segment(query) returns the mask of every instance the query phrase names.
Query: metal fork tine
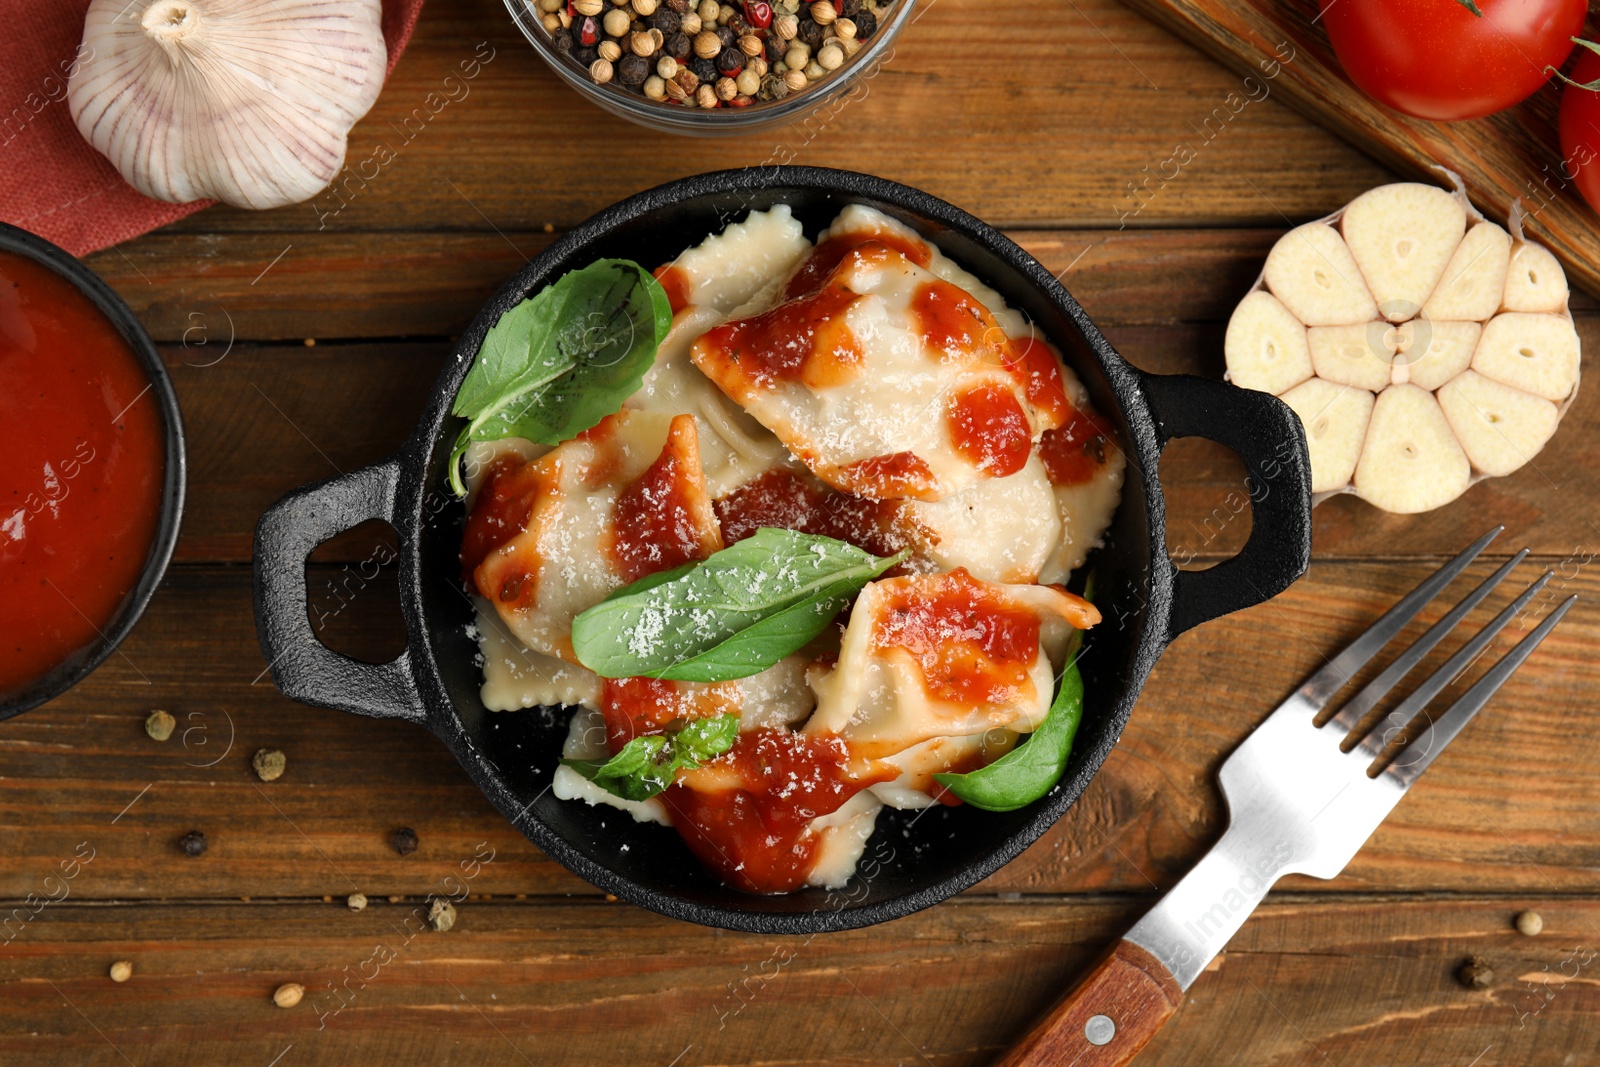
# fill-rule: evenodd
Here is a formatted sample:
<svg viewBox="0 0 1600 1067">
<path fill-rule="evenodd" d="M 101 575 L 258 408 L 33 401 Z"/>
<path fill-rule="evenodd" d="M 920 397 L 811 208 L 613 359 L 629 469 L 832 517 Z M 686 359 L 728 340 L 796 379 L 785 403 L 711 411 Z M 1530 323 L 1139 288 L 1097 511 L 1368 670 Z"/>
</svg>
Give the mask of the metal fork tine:
<svg viewBox="0 0 1600 1067">
<path fill-rule="evenodd" d="M 1307 680 L 1298 691 L 1298 696 L 1315 711 L 1320 711 L 1347 681 L 1368 662 L 1414 618 L 1416 614 L 1473 561 L 1505 527 L 1496 526 L 1418 586 Z"/>
<path fill-rule="evenodd" d="M 1330 722 L 1348 731 L 1355 729 L 1370 711 L 1448 634 L 1530 553 L 1525 547 L 1516 554 L 1457 604 L 1450 612 L 1437 622 L 1413 644 L 1402 652 L 1388 667 L 1348 701 Z"/>
<path fill-rule="evenodd" d="M 1567 599 L 1446 710 L 1435 718 L 1397 757 L 1383 772 L 1398 780 L 1408 789 L 1528 657 L 1571 608 L 1578 598 L 1575 594 Z M 1412 753 L 1419 753 L 1413 760 Z"/>
<path fill-rule="evenodd" d="M 1553 575 L 1548 570 L 1507 606 L 1477 634 L 1467 642 L 1365 736 L 1352 754 L 1371 761 L 1383 752 L 1394 732 L 1402 729 L 1470 664 L 1545 585 Z"/>
</svg>

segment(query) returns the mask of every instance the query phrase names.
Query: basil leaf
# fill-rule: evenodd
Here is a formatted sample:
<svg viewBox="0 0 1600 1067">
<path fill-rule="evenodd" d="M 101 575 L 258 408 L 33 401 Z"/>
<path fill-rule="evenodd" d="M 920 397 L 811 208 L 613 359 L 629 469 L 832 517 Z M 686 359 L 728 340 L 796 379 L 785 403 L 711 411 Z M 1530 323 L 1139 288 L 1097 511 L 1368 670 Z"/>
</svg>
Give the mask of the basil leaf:
<svg viewBox="0 0 1600 1067">
<path fill-rule="evenodd" d="M 966 774 L 936 773 L 933 778 L 965 802 L 983 810 L 1000 812 L 1016 810 L 1046 795 L 1059 780 L 1065 768 L 1082 715 L 1084 689 L 1076 658 L 1071 658 L 1063 673 L 1054 700 L 1044 722 L 1025 741 L 993 763 Z"/>
<path fill-rule="evenodd" d="M 679 770 L 690 770 L 730 749 L 738 738 L 739 714 L 730 713 L 710 718 L 694 720 L 667 734 L 636 736 L 607 761 L 561 759 L 562 764 L 570 767 L 609 792 L 626 800 L 641 801 L 656 796 L 672 784 Z"/>
<path fill-rule="evenodd" d="M 831 622 L 861 587 L 905 558 L 906 552 L 882 559 L 840 540 L 775 528 L 766 528 L 663 582 L 658 574 L 632 584 L 578 615 L 572 626 L 572 643 L 580 663 L 604 677 L 648 677 L 701 682 L 725 681 L 757 674 L 808 643 Z"/>
<path fill-rule="evenodd" d="M 452 412 L 470 420 L 459 436 L 449 462 L 449 480 L 457 495 L 466 495 L 460 474 L 460 458 L 470 443 L 516 436 L 554 446 L 593 426 L 617 410 L 639 386 L 671 324 L 670 304 L 663 288 L 641 265 L 628 260 L 604 259 L 567 274 L 506 312 L 487 334 L 453 403 Z"/>
</svg>

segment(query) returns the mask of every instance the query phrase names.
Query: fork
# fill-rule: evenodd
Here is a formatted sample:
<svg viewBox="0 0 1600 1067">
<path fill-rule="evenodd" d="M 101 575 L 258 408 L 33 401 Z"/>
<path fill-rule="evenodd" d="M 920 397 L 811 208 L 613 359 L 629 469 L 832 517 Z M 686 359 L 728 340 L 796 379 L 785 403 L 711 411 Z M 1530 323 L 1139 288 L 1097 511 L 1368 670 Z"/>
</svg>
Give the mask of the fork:
<svg viewBox="0 0 1600 1067">
<path fill-rule="evenodd" d="M 997 1067 L 1099 1067 L 1128 1063 L 1175 1012 L 1183 994 L 1243 924 L 1278 878 L 1290 872 L 1328 879 L 1337 876 L 1416 780 L 1569 611 L 1577 597 L 1567 598 L 1440 715 L 1424 715 L 1425 707 L 1480 656 L 1499 632 L 1535 598 L 1552 576 L 1548 571 L 1524 590 L 1379 722 L 1362 732 L 1367 715 L 1529 554 L 1524 548 L 1500 566 L 1323 723 L 1317 721 L 1333 697 L 1504 530 L 1497 526 L 1423 582 L 1308 679 L 1242 742 L 1218 773 L 1231 818 L 1226 832 L 1192 870 L 1100 958 L 1092 970 L 1001 1060 Z M 1420 731 L 1409 737 L 1413 719 L 1428 721 Z"/>
</svg>

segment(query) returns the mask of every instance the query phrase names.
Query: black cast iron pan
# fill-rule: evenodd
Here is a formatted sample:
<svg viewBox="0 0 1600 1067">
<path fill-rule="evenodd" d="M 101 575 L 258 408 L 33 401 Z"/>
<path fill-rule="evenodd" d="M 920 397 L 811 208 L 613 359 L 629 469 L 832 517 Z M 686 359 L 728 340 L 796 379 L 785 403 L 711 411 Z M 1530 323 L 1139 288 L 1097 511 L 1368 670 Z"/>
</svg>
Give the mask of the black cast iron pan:
<svg viewBox="0 0 1600 1067">
<path fill-rule="evenodd" d="M 971 886 L 1022 852 L 1080 796 L 1118 738 L 1154 661 L 1173 638 L 1199 623 L 1269 599 L 1304 573 L 1310 550 L 1309 466 L 1303 431 L 1294 413 L 1274 397 L 1205 378 L 1143 374 L 1120 358 L 1058 281 L 1004 235 L 951 205 L 911 188 L 857 173 L 802 167 L 766 167 L 694 176 L 646 191 L 601 212 L 562 237 L 501 288 L 460 338 L 414 435 L 397 455 L 375 466 L 291 493 L 265 513 L 256 531 L 254 573 L 258 632 L 277 686 L 291 698 L 370 716 L 407 719 L 441 738 L 489 799 L 535 844 L 597 887 L 659 913 L 716 927 L 764 933 L 810 933 L 859 927 L 904 916 Z M 563 273 L 609 255 L 660 264 L 746 212 L 788 203 L 813 237 L 846 203 L 865 203 L 909 224 L 993 287 L 1056 342 L 1118 433 L 1129 460 L 1122 502 L 1102 548 L 1091 557 L 1104 623 L 1090 632 L 1082 661 L 1087 693 L 1085 718 L 1066 774 L 1053 793 L 1021 811 L 1001 815 L 963 807 L 883 813 L 857 877 L 846 889 L 763 897 L 732 891 L 704 872 L 670 828 L 635 824 L 621 812 L 556 799 L 547 789 L 566 731 L 565 714 L 488 712 L 480 702 L 471 609 L 458 575 L 463 509 L 446 487 L 446 460 L 462 422 L 448 411 L 486 331 L 505 311 Z M 314 636 L 307 613 L 304 561 L 319 542 L 373 517 L 390 521 L 398 533 L 400 593 L 410 643 L 400 658 L 383 665 L 362 664 L 326 649 Z M 1206 571 L 1178 573 L 1165 553 L 1165 514 L 1157 464 L 1165 442 L 1184 435 L 1210 438 L 1236 449 L 1250 469 L 1252 530 L 1241 554 Z"/>
</svg>

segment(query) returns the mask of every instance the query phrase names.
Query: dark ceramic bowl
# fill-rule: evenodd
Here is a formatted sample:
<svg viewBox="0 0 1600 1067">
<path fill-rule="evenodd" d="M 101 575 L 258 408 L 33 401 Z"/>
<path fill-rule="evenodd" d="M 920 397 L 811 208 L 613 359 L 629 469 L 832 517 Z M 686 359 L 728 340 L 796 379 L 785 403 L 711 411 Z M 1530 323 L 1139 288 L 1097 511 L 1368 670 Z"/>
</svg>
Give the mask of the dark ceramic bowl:
<svg viewBox="0 0 1600 1067">
<path fill-rule="evenodd" d="M 399 454 L 378 465 L 290 494 L 266 512 L 255 534 L 255 600 L 260 638 L 278 687 L 292 698 L 372 716 L 409 719 L 439 736 L 486 795 L 529 839 L 580 876 L 607 892 L 667 915 L 713 926 L 754 932 L 806 933 L 859 927 L 907 915 L 975 884 L 1023 851 L 1075 802 L 1120 736 L 1151 666 L 1173 637 L 1195 625 L 1274 596 L 1305 571 L 1310 549 L 1309 465 L 1300 421 L 1277 398 L 1208 379 L 1143 374 L 1119 357 L 1055 277 L 1004 235 L 957 208 L 914 189 L 857 173 L 798 167 L 772 167 L 702 175 L 663 185 L 608 208 L 563 236 L 500 289 L 461 337 L 414 436 Z M 1119 434 L 1130 462 L 1122 502 L 1102 547 L 1091 557 L 1104 623 L 1089 632 L 1082 664 L 1087 693 L 1085 715 L 1066 774 L 1052 793 L 1025 809 L 1001 815 L 964 807 L 883 813 L 859 874 L 845 890 L 754 897 L 728 888 L 703 871 L 671 828 L 636 824 L 616 810 L 557 800 L 547 789 L 567 730 L 565 714 L 488 712 L 480 703 L 471 607 L 461 585 L 457 558 L 464 511 L 446 487 L 446 462 L 462 421 L 449 413 L 453 397 L 489 327 L 511 307 L 567 271 L 608 255 L 659 264 L 748 211 L 788 203 L 813 237 L 847 203 L 865 203 L 907 223 L 1000 292 L 1054 340 Z M 335 654 L 318 643 L 308 622 L 304 562 L 318 542 L 372 517 L 390 521 L 398 533 L 400 590 L 410 644 L 394 662 L 372 666 Z M 1178 436 L 1203 436 L 1233 447 L 1248 464 L 1255 501 L 1251 533 L 1241 554 L 1206 571 L 1178 573 L 1166 554 L 1163 496 L 1155 471 L 1164 443 Z"/>
<path fill-rule="evenodd" d="M 114 651 L 135 625 L 165 573 L 178 537 L 184 504 L 186 473 L 184 430 L 176 396 L 155 345 L 126 303 L 98 276 L 65 250 L 23 229 L 0 222 L 0 251 L 16 254 L 45 266 L 77 288 L 116 328 L 133 353 L 151 384 L 151 392 L 160 406 L 165 434 L 165 469 L 161 516 L 139 580 L 102 630 L 99 641 L 86 646 L 19 691 L 0 695 L 0 720 L 4 720 L 53 699 L 85 678 Z"/>
</svg>

